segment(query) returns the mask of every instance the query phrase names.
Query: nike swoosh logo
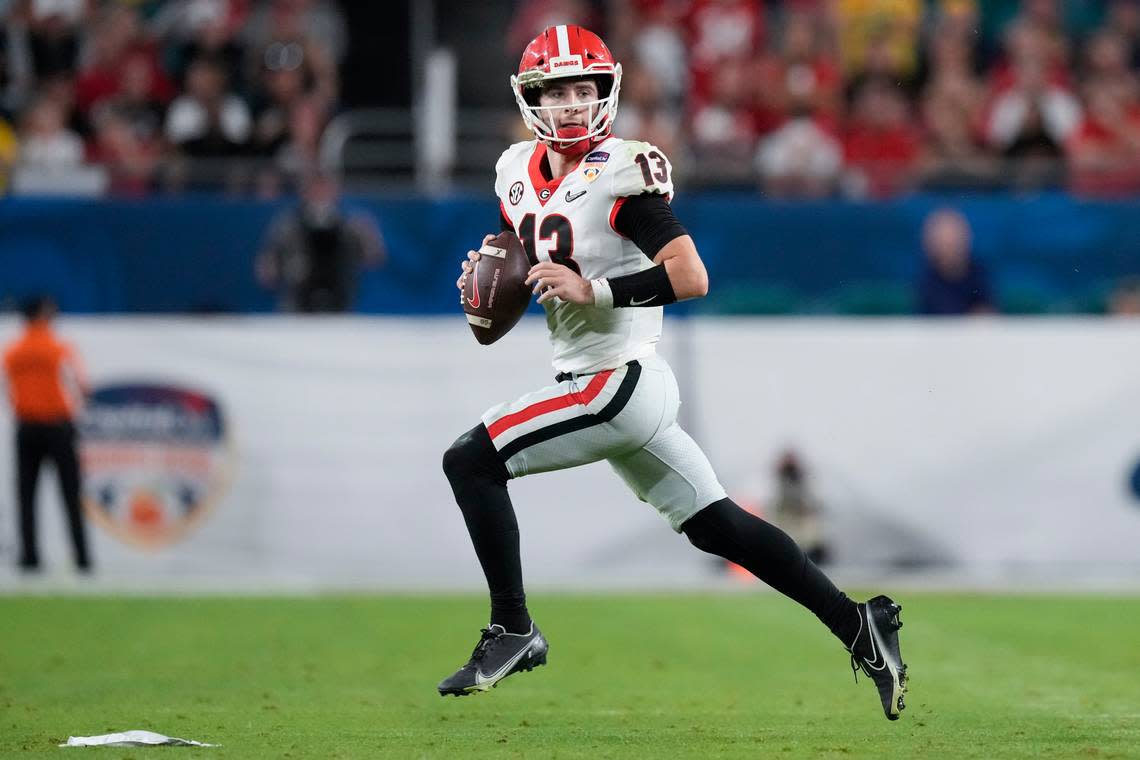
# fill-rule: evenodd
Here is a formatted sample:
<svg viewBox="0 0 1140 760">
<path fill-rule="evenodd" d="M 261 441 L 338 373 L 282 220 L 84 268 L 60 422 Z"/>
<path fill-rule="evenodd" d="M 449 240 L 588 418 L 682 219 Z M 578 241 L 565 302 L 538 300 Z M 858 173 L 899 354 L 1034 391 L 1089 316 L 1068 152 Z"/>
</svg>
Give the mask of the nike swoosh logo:
<svg viewBox="0 0 1140 760">
<path fill-rule="evenodd" d="M 503 665 L 500 669 L 489 675 L 484 676 L 480 669 L 476 669 L 475 676 L 476 685 L 482 685 L 495 682 L 503 677 L 520 659 L 531 651 L 534 642 L 533 640 L 517 654 Z"/>
<path fill-rule="evenodd" d="M 471 307 L 478 309 L 481 301 L 479 293 L 479 289 L 477 277 L 478 267 L 474 266 L 471 272 L 472 282 L 472 290 L 474 295 L 473 299 L 468 296 L 467 300 Z"/>
<path fill-rule="evenodd" d="M 650 297 L 640 301 L 631 298 L 630 303 L 631 306 L 639 306 L 647 304 L 651 302 L 656 299 L 656 295 Z"/>
<path fill-rule="evenodd" d="M 871 668 L 875 670 L 882 670 L 886 665 L 885 658 L 882 657 L 881 649 L 877 644 L 877 628 L 875 627 L 869 611 L 866 612 L 867 623 L 869 628 L 868 632 L 874 658 L 870 660 L 864 657 L 864 662 Z"/>
<path fill-rule="evenodd" d="M 565 198 L 565 202 L 571 202 L 584 195 L 588 191 L 582 190 L 574 194 L 567 190 Z"/>
</svg>

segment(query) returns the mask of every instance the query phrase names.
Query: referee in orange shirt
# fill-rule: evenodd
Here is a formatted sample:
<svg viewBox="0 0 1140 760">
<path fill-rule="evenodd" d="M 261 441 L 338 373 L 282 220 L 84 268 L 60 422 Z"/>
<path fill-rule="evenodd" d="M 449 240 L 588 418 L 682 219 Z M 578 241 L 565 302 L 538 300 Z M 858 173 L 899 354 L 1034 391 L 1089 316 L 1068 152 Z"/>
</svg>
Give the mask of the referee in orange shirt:
<svg viewBox="0 0 1140 760">
<path fill-rule="evenodd" d="M 26 332 L 3 350 L 3 364 L 11 403 L 17 422 L 16 445 L 18 468 L 18 489 L 22 551 L 19 567 L 32 572 L 40 567 L 36 534 L 35 500 L 40 466 L 45 459 L 52 461 L 56 468 L 64 502 L 77 566 L 83 572 L 90 571 L 91 563 L 80 506 L 80 470 L 76 447 L 76 433 L 73 421 L 80 402 L 75 393 L 87 396 L 87 386 L 78 357 L 70 345 L 60 340 L 52 330 L 51 321 L 56 311 L 55 303 L 49 297 L 39 297 L 29 301 L 22 309 L 26 322 Z M 69 380 L 75 390 L 68 388 Z"/>
</svg>

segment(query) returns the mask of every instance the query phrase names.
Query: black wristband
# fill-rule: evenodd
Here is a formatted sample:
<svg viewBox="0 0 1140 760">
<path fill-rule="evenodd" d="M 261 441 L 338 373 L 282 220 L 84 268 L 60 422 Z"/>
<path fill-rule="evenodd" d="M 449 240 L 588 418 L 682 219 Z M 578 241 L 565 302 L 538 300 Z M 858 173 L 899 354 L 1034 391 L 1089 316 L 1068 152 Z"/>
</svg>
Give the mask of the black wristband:
<svg viewBox="0 0 1140 760">
<path fill-rule="evenodd" d="M 608 279 L 608 284 L 612 293 L 613 307 L 654 307 L 676 302 L 676 296 L 667 274 L 664 264 L 662 264 L 653 266 L 639 272 Z"/>
</svg>

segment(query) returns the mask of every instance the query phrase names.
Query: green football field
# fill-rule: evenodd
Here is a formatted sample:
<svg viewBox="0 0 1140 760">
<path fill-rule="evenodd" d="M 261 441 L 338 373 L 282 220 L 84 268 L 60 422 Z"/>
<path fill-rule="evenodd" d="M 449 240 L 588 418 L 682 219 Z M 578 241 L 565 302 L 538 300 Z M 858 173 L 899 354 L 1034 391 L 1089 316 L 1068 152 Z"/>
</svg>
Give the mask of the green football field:
<svg viewBox="0 0 1140 760">
<path fill-rule="evenodd" d="M 532 595 L 532 610 L 551 643 L 549 666 L 510 677 L 489 694 L 442 699 L 434 685 L 468 657 L 486 613 L 482 598 L 384 596 L 121 598 L 0 597 L 0 758 L 93 755 L 103 760 L 171 755 L 228 758 L 510 757 L 669 758 L 889 758 L 1140 757 L 1140 598 L 902 593 L 902 651 L 910 667 L 911 687 L 901 721 L 885 721 L 870 681 L 854 683 L 845 653 L 809 613 L 771 593 L 690 594 L 615 596 Z M 136 728 L 221 744 L 219 749 L 59 749 L 68 736 L 99 734 Z"/>
</svg>

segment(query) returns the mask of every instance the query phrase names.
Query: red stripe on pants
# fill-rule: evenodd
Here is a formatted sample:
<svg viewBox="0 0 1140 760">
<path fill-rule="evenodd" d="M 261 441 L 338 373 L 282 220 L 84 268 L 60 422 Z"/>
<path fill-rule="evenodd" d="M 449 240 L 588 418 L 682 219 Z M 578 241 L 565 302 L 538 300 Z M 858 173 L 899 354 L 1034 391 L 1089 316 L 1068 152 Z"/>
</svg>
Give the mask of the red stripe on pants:
<svg viewBox="0 0 1140 760">
<path fill-rule="evenodd" d="M 538 416 L 569 407 L 575 404 L 585 405 L 593 401 L 601 391 L 614 370 L 607 370 L 594 376 L 585 389 L 579 392 L 571 392 L 565 395 L 537 402 L 519 411 L 506 415 L 492 423 L 488 428 L 489 435 L 493 439 L 503 432 Z"/>
</svg>

